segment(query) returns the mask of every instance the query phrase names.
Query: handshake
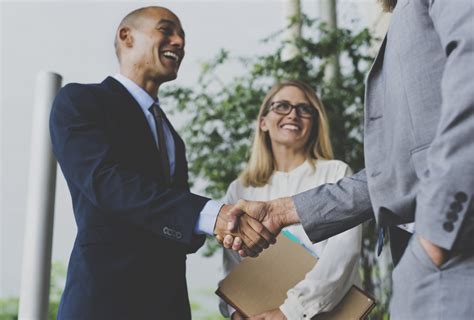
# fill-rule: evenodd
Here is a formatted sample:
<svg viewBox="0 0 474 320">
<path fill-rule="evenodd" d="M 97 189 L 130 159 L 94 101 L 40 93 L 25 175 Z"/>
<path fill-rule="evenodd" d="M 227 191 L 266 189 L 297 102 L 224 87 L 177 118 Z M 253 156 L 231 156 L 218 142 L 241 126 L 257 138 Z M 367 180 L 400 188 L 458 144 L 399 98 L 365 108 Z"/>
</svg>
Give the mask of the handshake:
<svg viewBox="0 0 474 320">
<path fill-rule="evenodd" d="M 288 197 L 265 202 L 240 200 L 234 205 L 224 205 L 221 209 L 218 215 L 214 231 L 217 241 L 226 248 L 238 251 L 242 257 L 250 256 L 255 258 L 261 252 L 275 242 L 276 237 L 280 232 L 283 227 L 300 222 L 294 205 L 292 199 Z"/>
</svg>

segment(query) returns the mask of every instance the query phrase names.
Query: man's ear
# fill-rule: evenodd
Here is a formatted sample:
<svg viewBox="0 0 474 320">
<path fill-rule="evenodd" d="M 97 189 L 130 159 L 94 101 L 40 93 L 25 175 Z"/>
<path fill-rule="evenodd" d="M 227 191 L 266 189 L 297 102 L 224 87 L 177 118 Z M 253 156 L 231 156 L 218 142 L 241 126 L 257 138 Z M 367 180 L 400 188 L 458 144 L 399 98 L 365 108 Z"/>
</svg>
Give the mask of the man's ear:
<svg viewBox="0 0 474 320">
<path fill-rule="evenodd" d="M 133 37 L 131 33 L 131 29 L 125 25 L 118 30 L 118 35 L 119 41 L 123 43 L 126 47 L 131 48 L 133 45 Z"/>
<path fill-rule="evenodd" d="M 263 115 L 260 119 L 259 125 L 260 129 L 264 132 L 267 132 L 269 130 L 266 124 L 265 118 Z"/>
</svg>

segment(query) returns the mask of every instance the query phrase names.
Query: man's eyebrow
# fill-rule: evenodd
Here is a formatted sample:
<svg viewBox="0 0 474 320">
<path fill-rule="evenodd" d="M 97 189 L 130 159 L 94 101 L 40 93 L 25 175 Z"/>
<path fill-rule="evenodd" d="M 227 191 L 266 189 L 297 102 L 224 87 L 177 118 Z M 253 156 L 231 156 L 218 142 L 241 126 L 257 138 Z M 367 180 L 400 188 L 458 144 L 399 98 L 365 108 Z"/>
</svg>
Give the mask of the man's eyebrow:
<svg viewBox="0 0 474 320">
<path fill-rule="evenodd" d="M 185 37 L 185 33 L 184 31 L 175 21 L 167 19 L 161 19 L 157 22 L 157 26 L 161 25 L 162 24 L 170 24 L 174 26 L 172 27 L 177 27 L 178 25 L 179 29 L 178 31 L 183 37 L 183 38 Z"/>
</svg>

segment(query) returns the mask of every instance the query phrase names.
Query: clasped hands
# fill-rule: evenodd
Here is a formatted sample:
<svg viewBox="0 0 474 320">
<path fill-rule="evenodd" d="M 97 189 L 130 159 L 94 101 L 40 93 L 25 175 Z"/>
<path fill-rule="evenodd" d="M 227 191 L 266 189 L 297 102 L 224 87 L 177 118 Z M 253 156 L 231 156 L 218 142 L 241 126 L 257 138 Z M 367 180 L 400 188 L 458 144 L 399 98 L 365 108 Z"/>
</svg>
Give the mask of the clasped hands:
<svg viewBox="0 0 474 320">
<path fill-rule="evenodd" d="M 282 198 L 266 202 L 240 200 L 234 205 L 224 205 L 221 209 L 218 215 L 214 231 L 217 241 L 221 243 L 226 248 L 232 249 L 239 252 L 242 257 L 248 256 L 252 257 L 256 257 L 265 249 L 275 242 L 276 237 L 280 232 L 283 227 L 299 222 L 295 207 L 291 198 Z"/>
<path fill-rule="evenodd" d="M 216 223 L 214 233 L 218 242 L 220 242 L 225 248 L 232 249 L 239 252 L 242 257 L 248 256 L 255 257 L 261 252 L 275 242 L 276 237 L 283 227 L 300 222 L 294 205 L 292 199 L 288 197 L 265 202 L 239 200 L 234 206 L 230 205 L 223 206 L 220 211 Z M 430 242 L 421 236 L 419 236 L 420 243 L 434 264 L 439 267 L 450 258 L 450 252 Z"/>
</svg>

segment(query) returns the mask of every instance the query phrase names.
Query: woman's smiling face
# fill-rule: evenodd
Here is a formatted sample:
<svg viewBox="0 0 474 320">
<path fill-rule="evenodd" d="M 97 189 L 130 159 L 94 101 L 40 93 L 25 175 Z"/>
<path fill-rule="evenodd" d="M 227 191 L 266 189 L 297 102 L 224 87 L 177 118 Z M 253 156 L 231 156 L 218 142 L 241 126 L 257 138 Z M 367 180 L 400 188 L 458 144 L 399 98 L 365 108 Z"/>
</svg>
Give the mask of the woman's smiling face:
<svg viewBox="0 0 474 320">
<path fill-rule="evenodd" d="M 285 86 L 276 93 L 271 100 L 270 104 L 277 102 L 284 102 L 292 106 L 300 106 L 300 113 L 293 107 L 288 115 L 284 115 L 280 114 L 270 108 L 267 114 L 261 118 L 260 123 L 261 130 L 268 133 L 273 146 L 282 145 L 293 148 L 297 150 L 301 149 L 304 153 L 304 148 L 310 136 L 312 126 L 314 121 L 313 117 L 301 116 L 301 109 L 306 107 L 312 110 L 315 108 L 310 103 L 303 92 L 298 87 L 292 86 Z"/>
</svg>

